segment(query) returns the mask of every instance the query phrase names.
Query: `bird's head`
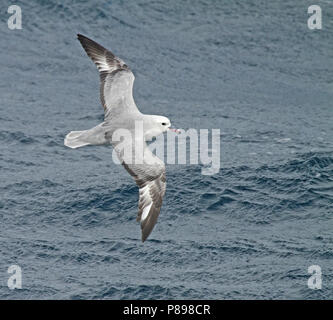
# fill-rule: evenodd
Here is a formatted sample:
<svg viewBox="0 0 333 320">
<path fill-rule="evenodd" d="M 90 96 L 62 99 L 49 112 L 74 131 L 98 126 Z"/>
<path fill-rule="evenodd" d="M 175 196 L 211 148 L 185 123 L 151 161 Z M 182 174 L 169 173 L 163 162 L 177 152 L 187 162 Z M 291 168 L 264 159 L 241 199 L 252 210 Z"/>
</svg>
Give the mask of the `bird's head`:
<svg viewBox="0 0 333 320">
<path fill-rule="evenodd" d="M 151 140 L 152 138 L 157 136 L 165 132 L 169 129 L 173 131 L 178 132 L 176 129 L 171 128 L 171 124 L 170 120 L 166 117 L 162 116 L 152 115 L 149 120 L 149 127 L 145 132 L 145 136 L 146 140 Z"/>
<path fill-rule="evenodd" d="M 153 119 L 155 123 L 156 129 L 160 129 L 160 133 L 166 132 L 171 126 L 171 124 L 170 120 L 166 117 L 162 116 L 153 116 Z"/>
</svg>

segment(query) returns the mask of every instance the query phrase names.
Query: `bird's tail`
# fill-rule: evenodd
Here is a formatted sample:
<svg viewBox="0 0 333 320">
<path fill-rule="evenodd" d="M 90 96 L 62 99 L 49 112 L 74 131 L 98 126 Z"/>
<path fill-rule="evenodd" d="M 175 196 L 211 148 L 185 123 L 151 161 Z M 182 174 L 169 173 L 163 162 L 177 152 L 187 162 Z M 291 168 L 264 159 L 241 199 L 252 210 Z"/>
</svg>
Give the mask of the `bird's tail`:
<svg viewBox="0 0 333 320">
<path fill-rule="evenodd" d="M 71 132 L 67 134 L 64 140 L 64 145 L 71 148 L 77 148 L 91 144 L 87 141 L 86 142 L 84 138 L 86 131 L 71 131 Z"/>
<path fill-rule="evenodd" d="M 105 137 L 105 133 L 101 125 L 99 125 L 91 129 L 82 131 L 71 131 L 71 132 L 67 134 L 64 140 L 64 145 L 71 148 L 77 148 L 82 147 L 88 145 L 99 145 L 107 143 L 107 141 Z"/>
</svg>

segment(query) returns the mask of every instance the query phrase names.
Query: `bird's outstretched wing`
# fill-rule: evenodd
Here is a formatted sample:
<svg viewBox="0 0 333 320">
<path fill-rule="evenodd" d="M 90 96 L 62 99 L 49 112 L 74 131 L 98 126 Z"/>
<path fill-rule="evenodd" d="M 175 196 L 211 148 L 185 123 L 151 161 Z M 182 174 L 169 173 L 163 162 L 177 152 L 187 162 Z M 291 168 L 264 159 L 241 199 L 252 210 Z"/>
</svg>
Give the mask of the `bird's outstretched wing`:
<svg viewBox="0 0 333 320">
<path fill-rule="evenodd" d="M 127 65 L 120 58 L 116 57 L 113 53 L 94 41 L 78 33 L 78 39 L 87 54 L 97 66 L 100 74 L 100 97 L 105 113 L 105 120 L 114 114 L 118 115 L 120 113 L 138 111 L 132 95 L 133 84 L 135 77 Z"/>
<path fill-rule="evenodd" d="M 153 230 L 158 218 L 166 188 L 165 164 L 150 151 L 145 143 L 145 146 L 142 163 L 137 164 L 125 162 L 124 158 L 120 151 L 115 147 L 122 164 L 134 179 L 139 188 L 139 199 L 137 219 L 141 224 L 142 234 L 142 241 L 144 242 Z"/>
</svg>

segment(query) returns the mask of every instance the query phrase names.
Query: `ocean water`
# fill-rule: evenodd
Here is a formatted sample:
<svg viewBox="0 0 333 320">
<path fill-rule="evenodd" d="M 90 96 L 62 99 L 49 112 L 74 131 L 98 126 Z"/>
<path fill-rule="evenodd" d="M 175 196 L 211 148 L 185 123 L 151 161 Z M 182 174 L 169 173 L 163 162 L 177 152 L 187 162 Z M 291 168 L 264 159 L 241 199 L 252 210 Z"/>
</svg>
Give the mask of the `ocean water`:
<svg viewBox="0 0 333 320">
<path fill-rule="evenodd" d="M 9 1 L 1 0 L 0 21 L 0 103 L 0 299 L 333 299 L 333 7 L 331 1 L 316 1 L 323 13 L 323 30 L 309 30 L 307 9 L 314 1 L 174 1 L 81 1 L 39 0 L 14 2 L 22 8 L 22 30 L 8 30 L 7 25 Z M 89 129 L 103 120 L 103 112 L 98 95 L 99 85 L 98 72 L 75 38 L 77 32 L 94 39 L 125 60 L 135 74 L 134 96 L 141 112 L 166 115 L 177 128 L 220 129 L 221 151 L 220 172 L 211 176 L 201 175 L 202 165 L 167 165 L 167 190 L 159 220 L 152 234 L 144 244 L 140 242 L 140 228 L 136 220 L 138 192 L 131 178 L 122 167 L 113 163 L 111 147 L 90 147 L 72 150 L 62 144 L 68 131 Z M 9 290 L 7 267 L 15 264 L 22 268 L 22 289 Z M 310 265 L 320 265 L 322 272 L 322 290 L 311 290 L 307 285 Z"/>
</svg>

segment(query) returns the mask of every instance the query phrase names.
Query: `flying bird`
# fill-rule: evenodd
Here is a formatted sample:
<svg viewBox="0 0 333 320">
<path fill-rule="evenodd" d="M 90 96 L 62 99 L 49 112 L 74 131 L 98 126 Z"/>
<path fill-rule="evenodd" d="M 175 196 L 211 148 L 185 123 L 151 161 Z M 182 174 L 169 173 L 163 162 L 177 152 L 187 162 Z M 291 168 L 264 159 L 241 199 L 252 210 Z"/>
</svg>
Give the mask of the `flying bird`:
<svg viewBox="0 0 333 320">
<path fill-rule="evenodd" d="M 78 39 L 87 54 L 98 68 L 100 79 L 100 98 L 104 111 L 104 121 L 92 129 L 81 131 L 72 131 L 65 136 L 64 145 L 71 148 L 76 148 L 88 145 L 98 145 L 111 144 L 115 150 L 123 166 L 134 179 L 139 189 L 139 198 L 137 220 L 141 223 L 142 239 L 143 243 L 153 230 L 158 218 L 166 188 L 165 164 L 150 151 L 146 142 L 170 129 L 177 133 L 177 129 L 172 129 L 170 121 L 167 117 L 161 116 L 144 114 L 139 111 L 135 103 L 132 90 L 135 77 L 130 69 L 123 61 L 108 50 L 94 41 L 78 33 Z M 132 139 L 115 139 L 115 134 L 118 129 L 130 131 Z M 143 135 L 138 135 L 135 127 L 137 123 L 141 123 Z M 124 153 L 126 148 L 131 151 L 129 156 Z M 136 162 L 137 158 L 141 160 Z"/>
</svg>

